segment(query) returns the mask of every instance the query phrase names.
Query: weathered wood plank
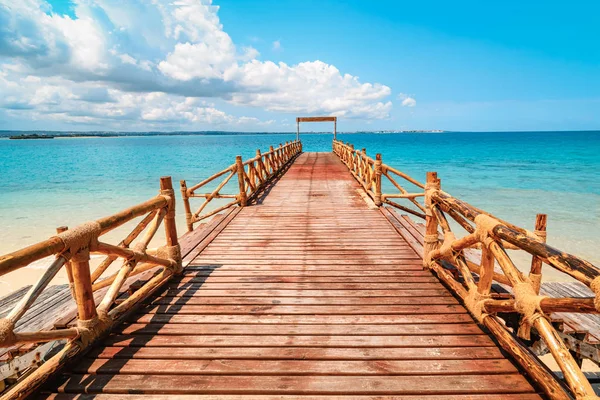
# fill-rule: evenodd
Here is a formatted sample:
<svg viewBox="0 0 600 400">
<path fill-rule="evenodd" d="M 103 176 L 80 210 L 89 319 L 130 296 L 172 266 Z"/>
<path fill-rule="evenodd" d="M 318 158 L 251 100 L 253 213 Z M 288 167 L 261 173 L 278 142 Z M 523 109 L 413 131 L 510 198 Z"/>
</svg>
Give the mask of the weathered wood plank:
<svg viewBox="0 0 600 400">
<path fill-rule="evenodd" d="M 190 285 L 179 288 L 170 288 L 161 293 L 171 296 L 190 297 L 242 296 L 285 297 L 408 297 L 437 296 L 447 296 L 449 292 L 445 289 L 399 289 L 395 290 L 377 289 L 362 290 L 364 289 L 345 290 L 341 289 L 329 290 L 288 289 L 284 290 L 276 289 L 262 290 L 264 289 L 208 289 L 199 285 L 194 286 Z"/>
<path fill-rule="evenodd" d="M 123 335 L 115 334 L 107 338 L 104 343 L 109 346 L 160 347 L 213 347 L 217 346 L 226 347 L 313 347 L 317 346 L 326 347 L 459 347 L 488 347 L 494 344 L 487 335 L 442 335 L 420 336 L 333 336 L 329 335 L 311 336 L 271 335 L 188 335 Z"/>
<path fill-rule="evenodd" d="M 430 375 L 420 376 L 395 376 L 383 377 L 347 376 L 220 376 L 152 375 L 138 375 L 118 374 L 116 375 L 71 375 L 67 381 L 58 388 L 60 392 L 79 392 L 84 387 L 86 393 L 102 393 L 125 394 L 133 392 L 140 394 L 162 394 L 166 393 L 181 394 L 256 394 L 257 392 L 267 394 L 311 394 L 315 395 L 326 394 L 380 394 L 384 395 L 397 394 L 464 394 L 465 392 L 502 394 L 507 393 L 533 393 L 532 387 L 520 374 L 492 375 L 461 375 L 437 376 L 433 380 Z"/>
<path fill-rule="evenodd" d="M 542 398 L 536 394 L 525 393 L 515 394 L 467 394 L 445 395 L 433 394 L 435 395 L 419 395 L 415 396 L 409 395 L 378 396 L 345 395 L 341 396 L 331 395 L 320 395 L 316 396 L 306 395 L 224 395 L 217 394 L 203 395 L 196 394 L 190 395 L 175 395 L 171 394 L 163 395 L 150 395 L 146 394 L 142 395 L 132 394 L 100 394 L 88 395 L 66 394 L 61 393 L 59 394 L 52 394 L 45 398 L 49 400 L 122 400 L 142 399 L 153 400 L 538 400 Z"/>
<path fill-rule="evenodd" d="M 378 277 L 369 275 L 354 277 L 349 276 L 325 277 L 319 277 L 311 274 L 306 276 L 297 277 L 273 276 L 239 276 L 223 277 L 217 276 L 211 275 L 198 277 L 194 276 L 186 276 L 176 281 L 183 283 L 359 283 L 363 282 L 368 283 L 432 283 L 438 282 L 436 278 L 432 276 L 422 276 L 418 277 L 402 276 L 398 278 L 391 276 Z"/>
<path fill-rule="evenodd" d="M 464 307 L 460 305 L 392 305 L 344 306 L 320 306 L 322 305 L 300 306 L 260 305 L 189 305 L 185 304 L 181 305 L 180 304 L 167 306 L 157 305 L 151 305 L 144 308 L 143 312 L 150 314 L 229 314 L 227 315 L 236 314 L 305 314 L 309 315 L 322 314 L 331 314 L 335 315 L 356 314 L 363 315 L 376 314 L 442 314 L 465 313 Z"/>
<path fill-rule="evenodd" d="M 247 375 L 250 370 L 253 375 L 310 375 L 317 376 L 321 375 L 332 376 L 338 375 L 349 376 L 390 375 L 442 375 L 475 374 L 484 372 L 488 374 L 500 374 L 517 373 L 517 369 L 506 359 L 464 360 L 423 360 L 419 362 L 394 360 L 361 361 L 347 360 L 342 361 L 322 360 L 232 360 L 224 359 L 202 360 L 171 360 L 133 359 L 123 362 L 119 359 L 93 359 L 84 361 L 72 368 L 73 373 L 88 374 L 131 374 L 146 375 L 151 371 L 164 375 Z"/>
<path fill-rule="evenodd" d="M 504 357 L 498 348 L 494 347 L 444 347 L 366 348 L 281 347 L 204 347 L 200 348 L 190 347 L 173 348 L 151 347 L 107 347 L 97 350 L 90 354 L 88 358 L 129 359 L 223 359 L 280 359 L 303 360 L 432 360 L 443 360 L 500 359 Z"/>
<path fill-rule="evenodd" d="M 409 289 L 413 288 L 424 289 L 441 289 L 444 287 L 439 283 L 435 282 L 429 283 L 334 283 L 320 282 L 298 283 L 288 283 L 286 282 L 278 283 L 212 283 L 208 282 L 204 283 L 170 282 L 167 287 L 174 288 L 184 288 L 189 289 L 196 288 L 206 290 L 225 290 L 230 289 L 235 290 L 239 289 L 244 290 L 332 290 L 369 290 L 367 289 L 380 290 Z"/>
<path fill-rule="evenodd" d="M 132 315 L 129 320 L 130 322 L 145 323 L 161 323 L 165 324 L 190 323 L 228 323 L 251 324 L 347 324 L 357 325 L 364 324 L 374 325 L 379 324 L 399 324 L 446 323 L 459 323 L 472 322 L 472 319 L 466 312 L 461 314 L 433 314 L 391 315 L 333 315 L 329 314 L 319 315 L 284 315 L 258 314 L 234 315 L 212 314 L 152 314 L 140 313 Z"/>
<path fill-rule="evenodd" d="M 450 304 L 458 304 L 458 302 L 453 296 L 411 297 L 301 297 L 238 297 L 234 296 L 212 297 L 188 297 L 184 299 L 180 296 L 166 296 L 147 300 L 145 304 L 162 305 L 174 305 L 184 303 L 188 305 L 229 305 L 233 304 L 240 305 L 404 305 L 427 304 L 431 305 Z"/>
<path fill-rule="evenodd" d="M 358 326 L 344 325 L 292 325 L 280 324 L 274 325 L 226 324 L 162 324 L 158 323 L 144 324 L 135 324 L 123 325 L 113 332 L 132 335 L 132 334 L 147 335 L 151 334 L 170 335 L 249 335 L 332 335 L 353 336 L 376 335 L 448 335 L 453 334 L 470 335 L 482 335 L 482 331 L 476 324 L 439 324 L 401 325 L 362 325 Z"/>
</svg>

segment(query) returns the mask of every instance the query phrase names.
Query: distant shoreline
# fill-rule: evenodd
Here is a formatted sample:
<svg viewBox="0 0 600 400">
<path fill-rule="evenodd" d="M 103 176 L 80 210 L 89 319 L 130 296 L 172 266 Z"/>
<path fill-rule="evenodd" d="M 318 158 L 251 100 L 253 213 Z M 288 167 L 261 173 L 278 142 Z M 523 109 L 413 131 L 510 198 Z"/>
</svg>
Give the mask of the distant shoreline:
<svg viewBox="0 0 600 400">
<path fill-rule="evenodd" d="M 101 138 L 155 136 L 207 136 L 230 135 L 263 135 L 296 134 L 296 132 L 242 132 L 220 131 L 186 131 L 164 132 L 103 132 L 99 131 L 81 132 L 55 131 L 4 131 L 0 130 L 0 138 L 7 138 L 19 140 L 35 139 L 66 138 L 93 138 L 97 137 Z M 339 134 L 390 134 L 413 133 L 444 133 L 447 131 L 439 130 L 380 130 L 376 131 L 337 132 Z M 331 131 L 323 131 L 321 132 L 302 132 L 302 134 L 331 134 Z"/>
<path fill-rule="evenodd" d="M 159 131 L 137 132 L 101 131 L 74 132 L 72 131 L 37 131 L 0 130 L 0 139 L 8 139 L 10 138 L 19 140 L 36 139 L 40 136 L 48 136 L 56 139 L 73 138 L 103 138 L 136 137 L 171 136 L 226 136 L 259 135 L 295 135 L 296 131 L 278 132 L 245 132 L 223 131 L 177 131 L 163 132 Z M 551 133 L 596 132 L 600 134 L 600 130 L 562 131 L 459 131 L 437 130 L 375 130 L 373 131 L 338 131 L 337 133 L 342 135 L 355 134 L 419 134 L 442 133 L 480 133 L 484 134 L 491 133 Z M 332 131 L 314 131 L 310 132 L 301 132 L 301 135 L 306 134 L 332 134 Z M 20 138 L 17 136 L 31 136 L 31 138 L 27 137 Z"/>
</svg>

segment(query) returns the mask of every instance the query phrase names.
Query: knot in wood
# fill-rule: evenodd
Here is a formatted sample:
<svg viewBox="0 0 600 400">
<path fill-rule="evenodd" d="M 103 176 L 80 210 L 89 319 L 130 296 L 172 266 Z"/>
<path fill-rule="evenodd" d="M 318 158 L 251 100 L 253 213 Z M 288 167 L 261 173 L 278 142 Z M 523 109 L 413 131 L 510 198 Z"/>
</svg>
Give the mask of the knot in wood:
<svg viewBox="0 0 600 400">
<path fill-rule="evenodd" d="M 14 332 L 14 324 L 11 320 L 7 319 L 0 319 L 0 345 L 3 347 L 9 347 L 17 343 L 16 336 Z"/>
<path fill-rule="evenodd" d="M 541 317 L 546 317 L 541 308 L 541 301 L 547 296 L 539 296 L 534 289 L 530 280 L 526 278 L 526 280 L 513 286 L 513 290 L 515 298 L 514 309 L 522 315 L 526 320 L 529 325 L 533 325 L 536 320 Z"/>
<path fill-rule="evenodd" d="M 590 287 L 592 291 L 593 291 L 595 295 L 594 302 L 595 307 L 598 312 L 600 312 L 600 276 L 598 276 L 590 283 Z"/>
<path fill-rule="evenodd" d="M 64 250 L 69 252 L 73 261 L 85 261 L 89 260 L 89 251 L 97 248 L 98 242 L 98 238 L 101 232 L 101 227 L 99 223 L 95 221 L 91 221 L 78 226 L 72 229 L 68 230 L 56 235 L 64 244 Z"/>
<path fill-rule="evenodd" d="M 475 233 L 478 237 L 481 242 L 485 242 L 488 237 L 492 234 L 493 230 L 496 226 L 500 225 L 500 222 L 496 219 L 484 214 L 480 214 L 474 218 L 476 226 L 475 229 Z"/>
</svg>

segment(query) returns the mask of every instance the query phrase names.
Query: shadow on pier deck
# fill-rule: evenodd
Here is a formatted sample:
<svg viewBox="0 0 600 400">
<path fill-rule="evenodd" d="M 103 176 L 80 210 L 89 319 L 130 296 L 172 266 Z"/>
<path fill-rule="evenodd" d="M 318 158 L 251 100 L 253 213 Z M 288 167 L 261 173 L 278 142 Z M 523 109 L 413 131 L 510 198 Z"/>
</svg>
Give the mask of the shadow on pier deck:
<svg viewBox="0 0 600 400">
<path fill-rule="evenodd" d="M 104 341 L 37 394 L 41 398 L 65 399 L 82 398 L 114 399 L 144 398 L 149 399 L 273 399 L 277 398 L 380 399 L 536 399 L 538 391 L 431 272 L 423 270 L 421 258 L 393 226 L 378 207 L 373 205 L 340 159 L 332 153 L 302 153 L 257 206 L 231 209 L 214 234 L 208 237 L 181 276 L 172 278 L 163 289 L 151 297 Z"/>
</svg>

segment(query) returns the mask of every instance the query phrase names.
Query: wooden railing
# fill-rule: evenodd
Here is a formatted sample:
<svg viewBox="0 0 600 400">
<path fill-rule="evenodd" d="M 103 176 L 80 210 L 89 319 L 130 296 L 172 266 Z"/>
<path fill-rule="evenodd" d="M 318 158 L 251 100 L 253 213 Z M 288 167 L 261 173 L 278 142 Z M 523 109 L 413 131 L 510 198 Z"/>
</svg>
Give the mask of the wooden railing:
<svg viewBox="0 0 600 400">
<path fill-rule="evenodd" d="M 188 231 L 192 231 L 195 224 L 237 204 L 241 206 L 246 206 L 249 199 L 256 195 L 278 172 L 303 150 L 300 140 L 288 142 L 275 149 L 271 146 L 268 152 L 263 154 L 257 149 L 255 157 L 244 162 L 241 156 L 237 156 L 234 164 L 193 186 L 188 188 L 185 179 L 180 182 L 186 217 L 186 223 Z M 237 194 L 224 194 L 220 193 L 234 176 L 237 176 L 238 190 Z M 233 199 L 225 204 L 203 214 L 207 206 L 214 199 Z M 226 177 L 209 193 L 196 193 L 199 189 L 224 176 Z M 191 210 L 190 198 L 204 198 L 203 202 L 194 214 Z"/>
<path fill-rule="evenodd" d="M 59 228 L 57 235 L 21 250 L 0 257 L 0 275 L 4 275 L 47 257 L 53 257 L 51 264 L 37 281 L 6 317 L 0 320 L 0 347 L 5 348 L 28 343 L 41 343 L 66 339 L 66 344 L 59 352 L 28 376 L 16 384 L 1 398 L 20 398 L 26 396 L 50 374 L 55 371 L 67 361 L 83 351 L 113 327 L 125 313 L 160 286 L 174 274 L 181 270 L 181 257 L 175 222 L 175 199 L 170 176 L 160 179 L 160 194 L 145 202 L 110 216 L 78 226 L 72 229 Z M 72 294 L 77 310 L 77 326 L 70 328 L 31 332 L 15 331 L 15 326 L 62 267 L 66 269 Z M 125 223 L 143 217 L 129 234 L 118 245 L 110 244 L 102 240 L 103 236 Z M 129 278 L 153 269 L 154 275 L 136 290 L 133 286 L 128 287 L 130 295 L 120 303 L 114 304 Z M 155 249 L 147 248 L 162 223 L 165 227 L 165 244 Z M 90 257 L 92 253 L 106 255 L 105 259 L 91 272 L 90 267 Z M 117 272 L 107 277 L 103 277 L 109 266 L 118 260 L 122 262 Z M 100 302 L 96 305 L 94 291 L 105 290 Z M 132 243 L 141 235 L 139 239 L 132 247 Z"/>
<path fill-rule="evenodd" d="M 548 317 L 552 312 L 600 313 L 600 269 L 585 260 L 546 245 L 546 215 L 538 215 L 534 232 L 511 224 L 450 195 L 442 190 L 440 180 L 435 172 L 428 172 L 425 186 L 397 170 L 395 174 L 424 189 L 425 205 L 425 220 L 424 267 L 433 271 L 462 301 L 471 314 L 494 335 L 500 344 L 536 381 L 550 398 L 559 399 L 589 399 L 596 398 L 593 389 Z M 383 200 L 387 195 L 382 194 L 380 179 L 390 168 L 381 164 L 379 156 L 374 160 L 366 156 L 364 150 L 357 152 L 351 145 L 333 141 L 334 150 L 377 204 L 390 203 Z M 596 296 L 587 298 L 552 298 L 539 295 L 542 275 L 542 264 L 546 264 L 586 285 Z M 519 338 L 532 341 L 541 339 L 547 347 L 564 375 L 568 391 Z M 529 253 L 532 258 L 529 273 L 525 274 L 517 268 L 506 250 L 516 250 Z M 492 293 L 493 281 L 504 285 L 512 292 L 509 296 Z M 475 263 L 464 254 L 469 249 L 481 249 L 480 263 Z M 452 229 L 447 216 L 467 233 L 458 238 Z"/>
<path fill-rule="evenodd" d="M 425 219 L 425 206 L 417 201 L 418 198 L 424 197 L 424 191 L 410 193 L 404 186 L 397 183 L 401 180 L 410 184 L 418 189 L 424 189 L 425 185 L 404 173 L 390 166 L 383 164 L 381 154 L 377 154 L 375 159 L 368 156 L 365 149 L 360 150 L 355 150 L 353 145 L 335 140 L 333 142 L 333 150 L 347 166 L 352 174 L 363 187 L 366 192 L 377 206 L 386 204 L 409 213 L 420 218 Z M 382 193 L 382 179 L 385 177 L 400 193 Z M 400 204 L 393 200 L 404 200 L 410 202 L 407 206 Z"/>
</svg>

